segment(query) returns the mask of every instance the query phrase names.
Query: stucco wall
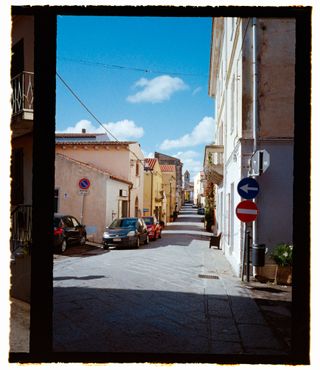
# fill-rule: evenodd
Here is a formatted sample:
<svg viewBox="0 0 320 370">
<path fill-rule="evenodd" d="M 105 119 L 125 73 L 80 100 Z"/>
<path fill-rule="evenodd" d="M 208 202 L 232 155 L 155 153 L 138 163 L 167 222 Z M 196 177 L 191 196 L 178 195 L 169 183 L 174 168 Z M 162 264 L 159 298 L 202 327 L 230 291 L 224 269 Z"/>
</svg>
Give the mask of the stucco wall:
<svg viewBox="0 0 320 370">
<path fill-rule="evenodd" d="M 106 184 L 106 208 L 105 227 L 109 225 L 115 218 L 122 217 L 121 208 L 121 201 L 128 201 L 128 196 L 124 197 L 120 197 L 120 190 L 125 190 L 128 195 L 129 193 L 129 185 L 115 180 L 109 179 Z"/>
<path fill-rule="evenodd" d="M 293 137 L 294 127 L 294 104 L 295 82 L 295 19 L 260 19 L 258 25 L 259 65 L 259 135 L 261 138 L 278 137 Z"/>
<path fill-rule="evenodd" d="M 85 168 L 56 155 L 55 168 L 55 188 L 59 189 L 58 212 L 71 214 L 87 227 L 88 236 L 93 240 L 100 241 L 105 227 L 106 213 L 106 205 L 105 190 L 107 178 L 101 173 Z M 88 178 L 91 184 L 87 195 L 80 195 L 79 190 L 79 180 L 84 177 Z"/>
<path fill-rule="evenodd" d="M 122 146 L 112 146 L 88 145 L 87 147 L 84 145 L 66 145 L 64 149 L 61 145 L 56 145 L 56 152 L 63 154 L 69 157 L 85 163 L 93 164 L 98 167 L 116 176 L 126 179 L 128 179 L 130 171 L 129 156 L 128 150 Z"/>
<path fill-rule="evenodd" d="M 292 242 L 293 192 L 293 146 L 291 141 L 286 142 L 264 142 L 260 145 L 270 153 L 270 165 L 266 172 L 257 178 L 260 186 L 260 191 L 257 197 L 257 205 L 260 211 L 257 221 L 258 235 L 258 243 L 264 243 L 270 252 L 276 244 L 283 242 L 288 243 Z"/>
</svg>

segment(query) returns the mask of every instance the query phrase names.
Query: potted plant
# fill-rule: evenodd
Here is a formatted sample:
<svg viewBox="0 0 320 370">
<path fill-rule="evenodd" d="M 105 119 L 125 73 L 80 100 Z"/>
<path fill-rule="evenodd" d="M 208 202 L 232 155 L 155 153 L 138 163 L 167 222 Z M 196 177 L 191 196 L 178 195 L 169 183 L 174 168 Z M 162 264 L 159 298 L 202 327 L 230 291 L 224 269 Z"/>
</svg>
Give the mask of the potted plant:
<svg viewBox="0 0 320 370">
<path fill-rule="evenodd" d="M 277 284 L 285 284 L 290 285 L 292 282 L 292 262 L 293 244 L 282 243 L 277 245 L 273 251 L 272 250 L 271 256 L 277 265 L 274 282 Z"/>
</svg>

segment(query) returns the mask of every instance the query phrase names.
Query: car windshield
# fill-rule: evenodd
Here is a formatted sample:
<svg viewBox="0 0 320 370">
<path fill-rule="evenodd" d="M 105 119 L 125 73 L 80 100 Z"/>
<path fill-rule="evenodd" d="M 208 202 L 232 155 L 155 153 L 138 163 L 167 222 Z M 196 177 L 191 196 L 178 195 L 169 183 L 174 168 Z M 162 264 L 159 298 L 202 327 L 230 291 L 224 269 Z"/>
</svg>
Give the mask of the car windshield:
<svg viewBox="0 0 320 370">
<path fill-rule="evenodd" d="M 110 228 L 128 228 L 135 227 L 137 219 L 133 218 L 131 219 L 117 219 L 112 222 L 109 227 Z"/>
<path fill-rule="evenodd" d="M 144 217 L 143 219 L 147 225 L 152 225 L 153 223 L 153 218 L 151 217 Z"/>
</svg>

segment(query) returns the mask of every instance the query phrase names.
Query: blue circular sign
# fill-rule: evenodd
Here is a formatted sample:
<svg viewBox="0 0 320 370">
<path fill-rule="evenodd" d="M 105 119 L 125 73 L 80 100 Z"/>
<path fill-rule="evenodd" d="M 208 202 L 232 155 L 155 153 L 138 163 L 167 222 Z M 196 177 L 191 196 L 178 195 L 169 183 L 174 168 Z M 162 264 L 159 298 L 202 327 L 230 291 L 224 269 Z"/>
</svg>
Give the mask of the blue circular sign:
<svg viewBox="0 0 320 370">
<path fill-rule="evenodd" d="M 82 190 L 88 190 L 90 186 L 90 182 L 89 179 L 85 178 L 83 178 L 79 180 L 79 188 Z"/>
<path fill-rule="evenodd" d="M 259 186 L 258 182 L 254 179 L 250 177 L 249 177 L 242 179 L 239 183 L 237 189 L 240 196 L 245 199 L 252 199 L 256 197 L 258 195 L 259 191 Z"/>
</svg>

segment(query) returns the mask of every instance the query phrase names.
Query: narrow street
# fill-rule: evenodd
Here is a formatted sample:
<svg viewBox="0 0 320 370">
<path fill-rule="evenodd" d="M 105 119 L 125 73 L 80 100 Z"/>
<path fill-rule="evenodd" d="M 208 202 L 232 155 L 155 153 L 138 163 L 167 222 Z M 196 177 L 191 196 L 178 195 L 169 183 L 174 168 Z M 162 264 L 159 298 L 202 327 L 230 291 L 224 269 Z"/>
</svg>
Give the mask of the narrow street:
<svg viewBox="0 0 320 370">
<path fill-rule="evenodd" d="M 233 276 L 231 268 L 220 249 L 213 248 L 209 249 L 208 233 L 204 232 L 202 218 L 191 205 L 185 205 L 176 221 L 165 228 L 162 238 L 136 249 L 112 250 L 106 251 L 101 248 L 88 249 L 85 253 L 64 255 L 55 258 L 54 273 L 53 350 L 59 352 L 97 352 L 172 353 L 279 355 L 286 354 L 288 349 L 275 335 L 265 320 L 258 306 L 239 278 Z"/>
</svg>

